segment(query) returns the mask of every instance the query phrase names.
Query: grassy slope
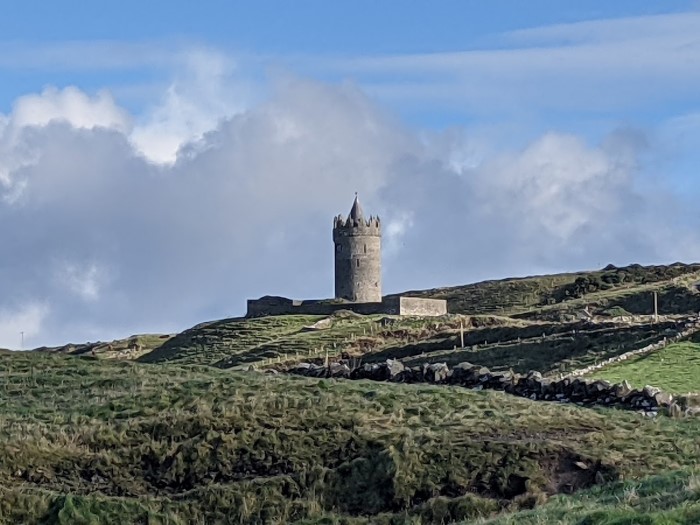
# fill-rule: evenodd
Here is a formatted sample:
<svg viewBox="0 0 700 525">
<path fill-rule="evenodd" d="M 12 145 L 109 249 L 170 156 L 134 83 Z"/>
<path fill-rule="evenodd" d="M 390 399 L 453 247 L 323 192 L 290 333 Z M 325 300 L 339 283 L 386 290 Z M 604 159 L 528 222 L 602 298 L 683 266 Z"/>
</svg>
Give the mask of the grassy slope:
<svg viewBox="0 0 700 525">
<path fill-rule="evenodd" d="M 464 340 L 466 348 L 461 349 L 461 341 L 457 333 L 447 339 L 388 347 L 365 357 L 365 361 L 376 362 L 391 358 L 398 358 L 408 365 L 416 365 L 425 362 L 444 362 L 454 365 L 465 361 L 486 366 L 494 370 L 512 370 L 521 374 L 535 369 L 547 375 L 574 370 L 659 340 L 664 336 L 664 330 L 673 324 L 625 326 L 610 323 L 594 325 L 583 323 L 575 324 L 546 323 L 512 327 L 483 328 L 466 332 Z"/>
<path fill-rule="evenodd" d="M 69 344 L 59 347 L 43 347 L 36 349 L 37 351 L 61 353 L 69 355 L 89 355 L 103 358 L 118 359 L 135 359 L 158 348 L 174 336 L 172 335 L 158 334 L 144 334 L 140 335 L 133 335 L 127 338 L 114 340 L 110 342 L 97 342 L 77 344 Z"/>
<path fill-rule="evenodd" d="M 332 358 L 343 354 L 359 356 L 367 363 L 399 358 L 410 366 L 426 362 L 446 362 L 452 364 L 467 361 L 498 370 L 511 368 L 522 374 L 535 369 L 547 374 L 570 371 L 659 340 L 673 327 L 673 323 L 627 326 L 612 324 L 535 322 L 496 317 L 455 317 L 448 319 L 422 319 L 394 318 L 387 324 L 384 316 L 366 316 L 330 319 L 325 329 L 310 332 L 303 328 L 323 318 L 306 316 L 281 316 L 256 319 L 238 319 L 218 321 L 199 326 L 178 335 L 153 352 L 140 358 L 140 362 L 172 362 L 180 364 L 208 364 L 223 368 L 242 367 L 252 363 L 269 364 L 271 359 L 308 360 L 322 360 L 327 352 Z M 461 323 L 465 326 L 465 349 L 461 348 L 459 329 Z"/>
<path fill-rule="evenodd" d="M 700 306 L 700 295 L 694 293 L 692 285 L 700 279 L 700 264 L 686 265 L 678 263 L 673 265 L 644 267 L 637 265 L 619 268 L 611 267 L 599 271 L 581 272 L 489 281 L 462 286 L 405 292 L 406 295 L 447 299 L 450 312 L 467 314 L 488 313 L 511 316 L 516 315 L 537 317 L 546 312 L 570 312 L 588 305 L 601 311 L 618 305 L 635 314 L 651 314 L 651 291 L 660 291 L 659 305 L 662 313 L 698 311 Z"/>
<path fill-rule="evenodd" d="M 306 356 L 311 352 L 320 351 L 327 348 L 333 350 L 333 346 L 342 346 L 345 339 L 361 335 L 367 332 L 374 318 L 358 316 L 352 316 L 346 319 L 337 318 L 329 330 L 305 330 L 325 317 L 321 316 L 294 315 L 296 316 L 279 316 L 253 319 L 235 318 L 201 324 L 178 335 L 151 353 L 142 357 L 141 362 L 164 362 L 173 361 L 179 364 L 208 364 L 224 368 L 257 362 L 263 359 L 282 356 Z"/>
<path fill-rule="evenodd" d="M 283 316 L 258 319 L 229 319 L 204 323 L 182 333 L 139 359 L 143 362 L 177 362 L 181 364 L 208 364 L 220 367 L 244 367 L 251 363 L 270 364 L 270 360 L 305 359 L 339 355 L 344 352 L 353 355 L 373 354 L 368 359 L 407 356 L 412 365 L 422 361 L 441 360 L 457 362 L 466 360 L 496 368 L 512 368 L 521 372 L 536 369 L 546 372 L 568 371 L 643 345 L 663 336 L 645 327 L 580 327 L 576 337 L 571 337 L 573 326 L 561 324 L 562 320 L 570 321 L 587 305 L 595 312 L 649 314 L 653 290 L 659 292 L 661 313 L 686 313 L 700 310 L 700 296 L 693 285 L 700 279 L 699 265 L 672 265 L 674 266 L 612 268 L 602 271 L 483 282 L 467 286 L 407 293 L 418 295 L 447 298 L 452 312 L 479 316 L 465 322 L 468 331 L 465 351 L 452 352 L 453 347 L 460 345 L 458 334 L 459 320 L 395 320 L 389 327 L 382 324 L 383 316 L 355 316 L 334 320 L 329 329 L 308 332 L 303 328 L 321 320 L 321 316 Z M 519 318 L 493 316 L 494 312 Z M 548 336 L 543 340 L 538 339 L 544 332 Z M 433 354 L 418 358 L 425 351 Z"/>
<path fill-rule="evenodd" d="M 527 311 L 546 304 L 554 292 L 574 282 L 577 277 L 587 273 L 573 273 L 487 281 L 461 286 L 421 290 L 408 291 L 400 295 L 445 299 L 448 303 L 448 311 L 456 313 L 473 314 L 490 313 L 500 315 L 510 315 Z"/>
<path fill-rule="evenodd" d="M 500 517 L 491 521 L 487 521 L 488 525 L 533 525 L 547 523 L 578 525 L 592 524 L 603 525 L 683 525 L 700 522 L 700 476 L 689 472 L 676 472 L 652 477 L 638 482 L 634 481 L 614 484 L 585 491 L 573 496 L 553 498 L 549 503 L 534 510 L 518 512 Z"/>
<path fill-rule="evenodd" d="M 606 368 L 593 374 L 593 377 L 605 379 L 615 382 L 619 382 L 626 379 L 635 387 L 642 387 L 648 384 L 655 386 L 669 392 L 681 394 L 700 391 L 700 342 L 682 342 L 670 345 L 661 351 L 617 364 Z"/>
<path fill-rule="evenodd" d="M 222 521 L 246 523 L 314 522 L 325 516 L 330 524 L 343 517 L 346 523 L 388 523 L 392 516 L 403 522 L 439 523 L 444 519 L 471 519 L 526 507 L 551 495 L 621 476 L 629 479 L 675 469 L 696 467 L 700 458 L 700 419 L 674 420 L 661 416 L 655 421 L 635 414 L 532 402 L 498 393 L 474 392 L 457 388 L 323 381 L 216 370 L 208 367 L 156 366 L 34 353 L 0 356 L 0 522 L 108 523 L 112 522 L 195 523 Z"/>
</svg>

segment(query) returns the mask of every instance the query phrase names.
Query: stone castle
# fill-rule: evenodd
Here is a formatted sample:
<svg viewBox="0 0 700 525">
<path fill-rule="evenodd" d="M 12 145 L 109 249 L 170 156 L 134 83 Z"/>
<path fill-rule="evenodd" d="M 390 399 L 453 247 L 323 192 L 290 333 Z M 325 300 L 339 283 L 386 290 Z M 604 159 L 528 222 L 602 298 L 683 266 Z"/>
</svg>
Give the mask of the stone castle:
<svg viewBox="0 0 700 525">
<path fill-rule="evenodd" d="M 353 206 L 346 220 L 340 214 L 334 219 L 333 238 L 335 249 L 335 297 L 353 302 L 361 302 L 374 303 L 382 301 L 381 286 L 381 227 L 379 218 L 371 216 L 366 220 L 356 194 Z"/>
<path fill-rule="evenodd" d="M 256 317 L 270 315 L 307 314 L 328 315 L 339 310 L 350 310 L 360 314 L 379 314 L 434 316 L 447 314 L 446 300 L 399 296 L 382 297 L 381 288 L 381 225 L 379 217 L 370 216 L 366 219 L 356 193 L 350 213 L 346 218 L 341 215 L 335 216 L 333 224 L 333 232 L 335 267 L 335 298 L 318 300 L 295 300 L 274 296 L 266 296 L 259 299 L 248 300 L 246 317 Z"/>
</svg>

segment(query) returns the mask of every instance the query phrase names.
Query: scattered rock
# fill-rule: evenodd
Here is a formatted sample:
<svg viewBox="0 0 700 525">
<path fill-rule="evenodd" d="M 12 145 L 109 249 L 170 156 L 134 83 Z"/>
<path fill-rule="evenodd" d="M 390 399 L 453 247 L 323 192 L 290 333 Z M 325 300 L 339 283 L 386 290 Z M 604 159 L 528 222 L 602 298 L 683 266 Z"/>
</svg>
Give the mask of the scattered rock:
<svg viewBox="0 0 700 525">
<path fill-rule="evenodd" d="M 399 379 L 401 375 L 405 372 L 405 366 L 399 360 L 389 359 L 386 361 L 386 365 L 389 377 L 389 380 L 394 380 Z"/>
<path fill-rule="evenodd" d="M 628 396 L 632 391 L 632 387 L 630 383 L 625 379 L 622 383 L 614 385 L 613 389 L 616 397 L 620 398 L 624 398 Z"/>
<path fill-rule="evenodd" d="M 643 394 L 648 398 L 654 398 L 655 395 L 661 391 L 657 388 L 649 385 L 646 385 L 643 390 Z"/>
<path fill-rule="evenodd" d="M 673 398 L 671 394 L 659 391 L 654 396 L 655 401 L 658 406 L 668 406 L 672 404 Z"/>
<path fill-rule="evenodd" d="M 350 376 L 351 370 L 347 364 L 341 363 L 331 363 L 329 366 L 329 375 L 332 377 L 336 377 L 349 378 Z"/>
<path fill-rule="evenodd" d="M 446 363 L 432 363 L 424 366 L 424 376 L 426 381 L 431 382 L 440 383 L 446 381 L 450 374 L 450 370 Z"/>
<path fill-rule="evenodd" d="M 678 418 L 682 416 L 683 414 L 683 410 L 681 406 L 677 403 L 673 402 L 669 405 L 668 409 L 668 413 L 670 417 Z"/>
</svg>

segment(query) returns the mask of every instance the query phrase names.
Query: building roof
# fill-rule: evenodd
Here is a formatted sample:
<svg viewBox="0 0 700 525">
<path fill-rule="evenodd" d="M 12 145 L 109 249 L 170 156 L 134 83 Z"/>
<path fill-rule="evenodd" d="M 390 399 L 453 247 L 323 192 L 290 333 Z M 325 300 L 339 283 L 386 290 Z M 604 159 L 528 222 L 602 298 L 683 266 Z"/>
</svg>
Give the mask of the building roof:
<svg viewBox="0 0 700 525">
<path fill-rule="evenodd" d="M 364 219 L 363 211 L 359 201 L 357 193 L 355 193 L 355 199 L 352 206 L 349 216 L 350 220 L 359 221 Z"/>
</svg>

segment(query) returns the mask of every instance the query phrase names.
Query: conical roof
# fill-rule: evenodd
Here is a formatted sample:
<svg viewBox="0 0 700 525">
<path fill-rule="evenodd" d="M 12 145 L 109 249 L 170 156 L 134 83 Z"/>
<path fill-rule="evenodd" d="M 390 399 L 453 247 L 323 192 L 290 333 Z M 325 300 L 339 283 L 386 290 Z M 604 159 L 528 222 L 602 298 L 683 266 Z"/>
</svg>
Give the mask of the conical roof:
<svg viewBox="0 0 700 525">
<path fill-rule="evenodd" d="M 363 211 L 359 201 L 357 193 L 355 193 L 355 197 L 349 216 L 350 219 L 354 221 L 359 221 L 364 219 Z"/>
</svg>

